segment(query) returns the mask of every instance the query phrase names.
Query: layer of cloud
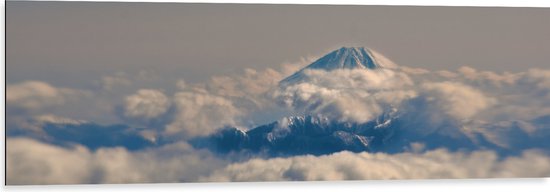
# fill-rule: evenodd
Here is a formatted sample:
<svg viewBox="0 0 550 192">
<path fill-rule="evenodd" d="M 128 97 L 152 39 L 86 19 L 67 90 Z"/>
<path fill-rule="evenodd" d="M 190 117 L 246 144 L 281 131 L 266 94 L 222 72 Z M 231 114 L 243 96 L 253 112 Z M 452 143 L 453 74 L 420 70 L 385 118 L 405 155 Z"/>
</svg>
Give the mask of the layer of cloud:
<svg viewBox="0 0 550 192">
<path fill-rule="evenodd" d="M 89 91 L 56 87 L 45 82 L 31 81 L 8 85 L 6 99 L 8 110 L 8 127 L 25 127 L 38 132 L 47 124 L 77 125 L 85 122 L 63 116 L 77 107 L 59 112 L 62 107 L 77 106 L 86 111 L 80 119 L 89 120 L 96 115 L 119 117 L 120 122 L 147 127 L 132 136 L 154 143 L 161 136 L 175 138 L 175 143 L 161 146 L 149 145 L 130 151 L 122 144 L 91 147 L 82 142 L 71 147 L 53 142 L 46 144 L 31 139 L 8 138 L 8 184 L 99 183 L 217 181 L 332 180 L 357 179 L 483 178 L 488 177 L 533 177 L 550 176 L 549 156 L 542 154 L 550 149 L 544 139 L 550 136 L 547 120 L 550 113 L 550 70 L 534 69 L 518 73 L 482 71 L 467 66 L 456 70 L 430 71 L 425 69 L 401 67 L 370 71 L 366 70 L 306 71 L 306 81 L 284 86 L 278 84 L 280 80 L 300 68 L 301 64 L 266 70 L 245 69 L 241 74 L 229 76 L 217 76 L 204 83 L 189 83 L 182 80 L 172 84 L 172 88 L 157 90 L 152 77 L 145 74 L 131 75 L 122 73 L 104 77 L 92 98 Z M 321 115 L 337 121 L 363 123 L 376 119 L 389 111 L 398 111 L 401 123 L 407 123 L 410 129 L 404 130 L 403 135 L 419 137 L 437 133 L 430 142 L 415 144 L 402 150 L 420 151 L 443 147 L 450 150 L 467 148 L 463 143 L 438 145 L 442 141 L 455 140 L 477 145 L 468 152 L 450 152 L 444 149 L 421 153 L 407 152 L 391 154 L 352 153 L 344 152 L 322 156 L 301 156 L 265 159 L 249 154 L 238 162 L 222 158 L 207 151 L 194 149 L 182 141 L 211 134 L 228 125 L 249 128 L 269 123 L 281 118 L 296 115 Z M 407 145 L 417 141 L 413 138 L 397 141 Z M 121 106 L 122 113 L 117 115 L 112 106 Z M 275 134 L 285 134 L 287 130 L 282 127 Z M 501 156 L 503 150 L 515 152 Z M 147 123 L 152 119 L 163 119 L 154 123 Z M 475 151 L 481 148 L 495 151 Z"/>
<path fill-rule="evenodd" d="M 179 92 L 174 95 L 174 104 L 176 108 L 176 113 L 174 117 L 174 121 L 167 125 L 164 133 L 170 135 L 178 134 L 185 138 L 191 138 L 197 136 L 203 136 L 212 133 L 216 130 L 226 125 L 235 125 L 235 118 L 240 115 L 241 112 L 235 107 L 232 101 L 220 96 L 209 94 L 205 92 L 198 92 L 182 91 L 184 92 Z"/>
<path fill-rule="evenodd" d="M 435 83 L 427 83 L 421 86 L 425 91 L 422 92 L 422 96 L 427 97 L 427 100 L 431 101 L 449 115 L 461 120 L 466 119 L 470 119 L 480 111 L 483 110 L 496 103 L 495 99 L 486 96 L 480 91 L 472 87 L 460 83 L 448 82 L 439 82 Z"/>
<path fill-rule="evenodd" d="M 246 162 L 229 165 L 222 170 L 218 170 L 208 177 L 201 178 L 202 181 L 297 181 L 328 180 L 355 180 L 378 179 L 428 179 L 471 178 L 495 178 L 518 177 L 543 177 L 550 176 L 550 158 L 535 151 L 525 151 L 521 156 L 498 160 L 496 153 L 489 151 L 478 151 L 471 153 L 451 153 L 445 150 L 436 150 L 423 153 L 403 153 L 392 155 L 380 153 L 373 154 L 369 153 L 360 153 L 342 152 L 331 155 L 317 157 L 313 156 L 298 156 L 289 158 L 253 159 Z"/>
<path fill-rule="evenodd" d="M 89 92 L 67 88 L 61 88 L 55 87 L 45 82 L 37 81 L 26 81 L 16 84 L 7 85 L 6 92 L 6 103 L 8 107 L 12 107 L 16 110 L 23 110 L 31 113 L 50 109 L 53 107 L 63 105 L 68 102 L 84 96 L 90 96 Z"/>
<path fill-rule="evenodd" d="M 7 184 L 55 184 L 100 183 L 146 183 L 153 182 L 262 181 L 329 180 L 399 179 L 483 178 L 532 177 L 550 177 L 550 157 L 537 151 L 525 151 L 519 156 L 501 159 L 492 151 L 477 151 L 469 153 L 452 152 L 442 149 L 418 153 L 408 152 L 392 155 L 381 153 L 359 153 L 343 152 L 322 156 L 314 156 L 310 155 L 268 159 L 252 158 L 243 162 L 235 162 L 220 158 L 207 151 L 196 150 L 184 143 L 177 143 L 154 149 L 130 152 L 122 148 L 105 148 L 92 152 L 81 146 L 74 146 L 70 148 L 63 148 L 23 138 L 8 138 L 7 143 Z"/>
<path fill-rule="evenodd" d="M 175 110 L 173 114 L 170 114 L 172 121 L 166 125 L 163 134 L 170 136 L 176 136 L 187 139 L 198 136 L 202 136 L 210 134 L 228 125 L 235 126 L 258 125 L 259 122 L 264 123 L 270 122 L 274 116 L 281 116 L 281 108 L 274 102 L 269 94 L 276 88 L 278 83 L 282 78 L 311 60 L 312 59 L 304 59 L 295 63 L 287 63 L 282 65 L 278 70 L 270 68 L 262 70 L 257 70 L 248 68 L 243 70 L 243 72 L 232 76 L 215 76 L 205 83 L 190 84 L 181 79 L 176 84 L 178 90 L 171 99 Z"/>
<path fill-rule="evenodd" d="M 196 176 L 209 174 L 214 169 L 221 168 L 224 164 L 222 160 L 214 158 L 209 152 L 195 150 L 185 143 L 177 143 L 164 146 L 159 148 L 134 152 L 130 152 L 122 148 L 101 148 L 93 153 L 84 147 L 77 145 L 70 148 L 64 148 L 35 141 L 31 139 L 21 138 L 7 138 L 7 185 L 32 184 L 76 184 L 99 183 L 136 183 L 159 182 L 185 182 L 197 180 Z"/>
<path fill-rule="evenodd" d="M 414 84 L 406 74 L 385 69 L 373 70 L 336 70 L 328 72 L 323 70 L 305 70 L 305 80 L 293 83 L 295 84 L 283 85 L 274 92 L 273 97 L 299 114 L 320 114 L 341 121 L 348 121 L 362 123 L 369 121 L 382 113 L 389 107 L 396 106 L 405 99 L 415 96 L 416 92 L 410 88 Z"/>
<path fill-rule="evenodd" d="M 167 111 L 170 106 L 170 102 L 168 97 L 164 95 L 161 91 L 149 89 L 140 89 L 136 94 L 125 97 L 124 116 L 132 118 L 137 118 L 150 119 L 155 118 L 163 114 Z"/>
<path fill-rule="evenodd" d="M 87 111 L 81 108 L 80 102 L 91 99 L 94 94 L 88 90 L 84 90 L 61 87 L 57 87 L 45 82 L 39 81 L 25 81 L 15 84 L 8 84 L 6 88 L 6 129 L 8 133 L 18 132 L 23 130 L 29 133 L 36 134 L 43 134 L 42 126 L 47 122 L 63 122 L 72 123 L 77 122 L 60 114 L 60 113 L 75 114 L 81 111 Z"/>
<path fill-rule="evenodd" d="M 483 99 L 488 99 L 493 101 L 491 105 L 487 105 L 486 110 L 479 114 L 477 118 L 487 121 L 500 121 L 513 119 L 518 120 L 527 120 L 550 114 L 550 100 L 548 99 L 550 91 L 548 87 L 550 80 L 550 70 L 546 69 L 530 69 L 520 72 L 505 72 L 499 73 L 491 71 L 485 71 L 466 66 L 463 66 L 456 70 L 429 71 L 428 73 L 418 74 L 411 72 L 406 72 L 418 85 L 448 82 L 460 84 L 470 87 L 485 96 Z M 471 102 L 478 102 L 477 99 L 472 99 Z"/>
<path fill-rule="evenodd" d="M 481 122 L 485 124 L 496 123 L 505 120 L 530 120 L 550 113 L 549 90 L 550 70 L 533 69 L 526 72 L 512 73 L 497 73 L 486 71 L 479 71 L 470 67 L 463 67 L 455 71 L 432 71 L 421 69 L 400 67 L 392 70 L 338 70 L 329 72 L 315 70 L 306 72 L 307 81 L 287 86 L 279 86 L 277 82 L 289 72 L 268 69 L 260 71 L 247 68 L 241 75 L 214 77 L 206 84 L 192 84 L 180 81 L 177 92 L 170 96 L 165 96 L 164 91 L 149 89 L 138 89 L 129 94 L 122 94 L 119 100 L 104 96 L 100 92 L 95 102 L 81 100 L 82 96 L 89 95 L 89 91 L 55 87 L 44 82 L 32 81 L 8 85 L 7 95 L 8 115 L 17 114 L 20 110 L 28 111 L 19 116 L 10 116 L 9 124 L 22 124 L 33 116 L 54 115 L 62 117 L 68 114 L 72 118 L 89 120 L 85 116 L 81 118 L 66 112 L 59 114 L 52 107 L 70 107 L 74 103 L 82 102 L 79 107 L 88 106 L 86 111 L 77 114 L 103 114 L 115 112 L 113 106 L 122 106 L 124 119 L 128 124 L 155 128 L 149 132 L 161 131 L 165 135 L 180 135 L 184 138 L 207 135 L 227 125 L 238 126 L 248 128 L 272 122 L 286 116 L 297 115 L 320 114 L 339 121 L 367 122 L 390 110 L 429 113 L 424 120 L 435 120 L 442 122 L 460 121 L 455 123 L 458 127 L 462 123 Z M 156 119 L 163 119 L 152 124 L 141 124 L 135 119 Z M 424 107 L 418 106 L 414 103 L 419 100 L 425 101 Z M 277 102 L 288 107 L 284 108 L 277 106 Z M 434 127 L 442 124 L 435 123 Z"/>
<path fill-rule="evenodd" d="M 67 150 L 57 147 L 39 143 L 33 140 L 27 139 L 18 139 L 8 138 L 7 143 L 6 160 L 7 184 L 52 184 L 56 183 L 63 184 L 77 184 L 86 179 L 90 179 L 91 175 L 88 165 L 90 164 L 91 156 L 88 150 L 83 147 L 76 147 L 71 150 Z"/>
</svg>

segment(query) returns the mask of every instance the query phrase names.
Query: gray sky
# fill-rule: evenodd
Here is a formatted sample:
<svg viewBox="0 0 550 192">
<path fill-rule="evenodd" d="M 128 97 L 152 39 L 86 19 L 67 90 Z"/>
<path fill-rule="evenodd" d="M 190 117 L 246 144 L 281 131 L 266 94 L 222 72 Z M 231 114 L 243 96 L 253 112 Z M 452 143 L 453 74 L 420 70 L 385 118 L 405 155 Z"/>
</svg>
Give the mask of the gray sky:
<svg viewBox="0 0 550 192">
<path fill-rule="evenodd" d="M 7 3 L 6 29 L 7 35 L 7 83 L 14 83 L 26 80 L 40 80 L 63 86 L 88 86 L 100 76 L 122 71 L 130 73 L 142 70 L 153 70 L 165 77 L 182 78 L 191 82 L 203 81 L 213 75 L 230 74 L 241 71 L 245 67 L 259 69 L 278 66 L 282 63 L 297 61 L 304 56 L 319 56 L 341 46 L 366 46 L 377 50 L 400 65 L 433 69 L 455 69 L 463 65 L 495 71 L 521 71 L 531 67 L 548 68 L 550 55 L 550 9 L 540 8 L 495 8 L 364 6 L 270 5 L 155 3 L 100 3 L 78 2 L 11 2 Z"/>
</svg>

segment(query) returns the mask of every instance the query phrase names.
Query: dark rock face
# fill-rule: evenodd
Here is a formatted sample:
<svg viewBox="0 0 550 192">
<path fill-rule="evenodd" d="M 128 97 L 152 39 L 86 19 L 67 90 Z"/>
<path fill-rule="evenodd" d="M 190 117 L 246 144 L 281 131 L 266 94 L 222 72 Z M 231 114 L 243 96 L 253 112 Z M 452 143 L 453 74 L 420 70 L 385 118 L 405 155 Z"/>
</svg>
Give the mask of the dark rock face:
<svg viewBox="0 0 550 192">
<path fill-rule="evenodd" d="M 259 153 L 271 156 L 286 156 L 310 154 L 315 155 L 331 154 L 339 151 L 396 153 L 413 150 L 411 143 L 422 143 L 424 150 L 443 148 L 452 151 L 468 151 L 484 149 L 496 151 L 500 156 L 518 155 L 525 149 L 537 149 L 544 150 L 550 148 L 550 143 L 546 140 L 549 134 L 548 117 L 541 117 L 529 122 L 514 121 L 500 125 L 486 125 L 485 130 L 491 132 L 492 137 L 501 138 L 496 140 L 488 138 L 488 135 L 477 132 L 467 134 L 459 123 L 450 121 L 439 122 L 435 124 L 427 122 L 422 118 L 423 114 L 419 112 L 412 113 L 388 114 L 382 115 L 376 119 L 365 123 L 353 123 L 332 121 L 324 117 L 316 116 L 301 116 L 289 117 L 282 120 L 245 131 L 232 127 L 227 127 L 210 136 L 196 139 L 191 142 L 197 147 L 206 148 L 223 153 L 240 152 Z M 531 133 L 529 127 L 536 131 Z M 504 146 L 498 142 L 508 143 Z"/>
<path fill-rule="evenodd" d="M 392 153 L 404 151 L 413 142 L 423 141 L 428 146 L 441 146 L 446 145 L 452 148 L 459 149 L 462 147 L 471 147 L 471 141 L 466 137 L 462 135 L 458 136 L 446 136 L 436 131 L 432 133 L 422 136 L 409 136 L 411 132 L 404 130 L 407 127 L 402 127 L 398 118 L 387 118 L 381 117 L 375 120 L 365 123 L 334 122 L 322 117 L 308 116 L 304 117 L 291 117 L 269 124 L 257 127 L 247 131 L 243 131 L 232 127 L 228 127 L 208 137 L 198 139 L 193 142 L 196 146 L 209 147 L 217 151 L 226 153 L 231 152 L 245 151 L 259 153 L 263 153 L 273 156 L 283 156 L 307 154 L 317 155 L 330 154 L 335 152 L 344 151 L 361 152 L 363 151 Z M 456 143 L 456 147 L 452 146 Z"/>
</svg>

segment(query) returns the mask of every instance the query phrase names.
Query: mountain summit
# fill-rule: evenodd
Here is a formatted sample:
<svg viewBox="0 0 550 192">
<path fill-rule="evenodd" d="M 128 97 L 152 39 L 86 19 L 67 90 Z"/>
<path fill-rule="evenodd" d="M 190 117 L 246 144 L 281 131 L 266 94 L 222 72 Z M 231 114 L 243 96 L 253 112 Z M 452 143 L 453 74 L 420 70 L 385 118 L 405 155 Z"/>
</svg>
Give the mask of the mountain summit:
<svg viewBox="0 0 550 192">
<path fill-rule="evenodd" d="M 286 84 L 296 82 L 303 78 L 305 70 L 325 70 L 330 71 L 340 69 L 361 69 L 374 70 L 382 68 L 395 68 L 396 64 L 391 61 L 382 55 L 371 49 L 363 47 L 343 47 L 339 49 L 334 51 L 333 51 L 317 60 L 311 64 L 302 69 L 290 76 L 282 80 L 280 84 Z"/>
</svg>

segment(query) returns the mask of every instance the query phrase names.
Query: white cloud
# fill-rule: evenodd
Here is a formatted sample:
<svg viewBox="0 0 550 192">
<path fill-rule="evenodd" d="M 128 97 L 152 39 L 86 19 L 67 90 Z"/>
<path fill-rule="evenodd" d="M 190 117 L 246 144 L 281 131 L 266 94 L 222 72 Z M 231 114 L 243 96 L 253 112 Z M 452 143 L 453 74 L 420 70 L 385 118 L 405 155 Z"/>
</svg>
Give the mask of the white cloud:
<svg viewBox="0 0 550 192">
<path fill-rule="evenodd" d="M 156 149 L 152 149 L 135 152 L 130 152 L 122 148 L 104 148 L 97 151 L 93 154 L 93 171 L 102 173 L 96 178 L 98 183 L 134 183 L 185 182 L 196 181 L 198 176 L 208 174 L 215 169 L 221 168 L 226 163 L 222 160 L 217 158 L 208 151 L 195 150 L 186 143 L 175 143 Z"/>
<path fill-rule="evenodd" d="M 274 70 L 269 68 L 265 70 L 261 71 L 257 71 L 253 69 L 247 68 L 241 76 L 234 77 L 226 76 L 216 76 L 212 78 L 208 85 L 209 91 L 220 95 L 229 96 L 241 96 L 239 97 L 248 96 L 254 96 L 265 92 L 275 85 L 282 77 L 280 73 Z"/>
<path fill-rule="evenodd" d="M 36 112 L 41 111 L 47 109 L 51 107 L 63 105 L 70 101 L 75 100 L 84 96 L 88 96 L 91 94 L 84 91 L 66 88 L 61 88 L 55 87 L 47 83 L 39 81 L 27 81 L 16 84 L 7 85 L 6 96 L 6 104 L 9 106 L 24 110 L 28 112 Z"/>
<path fill-rule="evenodd" d="M 480 71 L 471 67 L 465 66 L 459 68 L 456 74 L 458 74 L 460 78 L 459 81 L 466 82 L 480 88 L 485 88 L 491 91 L 498 91 L 513 85 L 523 74 L 523 72 L 518 73 L 514 73 L 506 72 L 500 74 L 492 71 Z"/>
<path fill-rule="evenodd" d="M 74 146 L 70 148 L 64 148 L 38 142 L 34 140 L 23 138 L 7 138 L 7 185 L 32 184 L 76 184 L 99 183 L 136 183 L 159 182 L 183 182 L 196 181 L 199 176 L 208 174 L 214 170 L 223 167 L 224 161 L 216 158 L 207 151 L 195 150 L 185 143 L 177 143 L 164 146 L 160 148 L 150 149 L 134 152 L 130 152 L 122 148 L 101 148 L 94 153 L 81 146 Z"/>
<path fill-rule="evenodd" d="M 527 89 L 530 89 L 532 93 L 533 93 L 537 96 L 539 96 L 546 99 L 550 99 L 550 70 L 538 69 L 529 69 L 525 75 L 521 77 L 518 81 L 518 83 L 520 86 L 522 85 L 527 87 Z"/>
<path fill-rule="evenodd" d="M 443 110 L 447 114 L 460 120 L 469 119 L 481 111 L 496 103 L 495 99 L 486 96 L 480 91 L 472 87 L 460 83 L 450 82 L 439 82 L 437 83 L 425 83 L 422 87 L 425 91 L 421 92 L 423 96 L 427 97 L 427 101 L 432 101 Z"/>
<path fill-rule="evenodd" d="M 92 176 L 90 171 L 91 155 L 89 151 L 83 147 L 76 147 L 73 149 L 65 149 L 58 147 L 42 144 L 36 141 L 29 139 L 19 139 L 7 138 L 6 157 L 7 184 L 78 184 L 91 179 Z"/>
<path fill-rule="evenodd" d="M 132 118 L 137 118 L 150 119 L 155 118 L 163 114 L 167 111 L 170 106 L 169 98 L 164 95 L 161 91 L 149 89 L 141 89 L 136 92 L 138 93 L 125 97 L 124 116 Z"/>
<path fill-rule="evenodd" d="M 167 125 L 165 130 L 165 134 L 172 135 L 177 134 L 187 138 L 198 136 L 203 136 L 211 133 L 225 125 L 235 125 L 235 118 L 242 113 L 233 105 L 232 101 L 220 96 L 213 95 L 206 92 L 190 91 L 185 91 L 176 93 L 173 100 L 176 108 L 176 113 L 174 116 L 174 121 Z"/>
<path fill-rule="evenodd" d="M 477 178 L 522 177 L 542 177 L 550 175 L 550 157 L 541 154 L 534 151 L 527 151 L 517 157 L 509 157 L 499 161 L 495 153 L 488 151 L 478 151 L 470 153 L 450 152 L 443 150 L 436 150 L 423 153 L 402 153 L 393 155 L 381 153 L 362 153 L 340 152 L 335 154 L 316 157 L 310 155 L 285 158 L 261 159 L 252 159 L 248 161 L 229 165 L 222 170 L 217 170 L 211 176 L 200 178 L 204 181 L 276 181 L 349 180 L 384 179 L 422 179 Z"/>
<path fill-rule="evenodd" d="M 103 148 L 92 152 L 80 146 L 65 148 L 54 146 L 23 138 L 8 138 L 7 143 L 7 183 L 11 185 L 18 184 L 55 184 L 112 183 L 184 182 L 209 181 L 271 181 L 294 180 L 351 180 L 384 179 L 498 178 L 509 177 L 541 177 L 550 176 L 550 157 L 536 151 L 525 151 L 519 156 L 512 156 L 501 159 L 492 151 L 475 151 L 470 153 L 452 152 L 441 149 L 419 153 L 406 152 L 397 154 L 341 152 L 323 156 L 314 156 L 310 155 L 268 159 L 254 158 L 241 162 L 231 162 L 217 157 L 207 151 L 196 150 L 184 143 L 176 143 L 157 148 L 131 152 L 121 148 Z"/>
<path fill-rule="evenodd" d="M 478 78 L 477 70 L 471 67 L 465 66 L 463 66 L 459 68 L 458 71 L 462 76 L 468 79 L 474 79 Z"/>
<path fill-rule="evenodd" d="M 415 96 L 416 93 L 410 87 L 414 84 L 407 75 L 403 73 L 395 72 L 391 70 L 379 69 L 381 70 L 336 70 L 328 72 L 321 70 L 315 70 L 305 71 L 305 81 L 294 84 L 284 85 L 273 93 L 275 99 L 284 104 L 290 107 L 297 112 L 303 114 L 321 114 L 330 118 L 342 121 L 350 121 L 362 123 L 370 120 L 380 114 L 389 106 L 395 106 L 405 99 Z"/>
<path fill-rule="evenodd" d="M 464 74 L 452 80 L 466 84 L 479 90 L 483 90 L 484 94 L 497 99 L 498 103 L 489 110 L 483 112 L 487 120 L 492 121 L 516 119 L 517 120 L 528 120 L 540 116 L 550 114 L 550 80 L 550 70 L 540 69 L 530 69 L 523 72 L 511 73 L 509 72 L 497 73 L 489 71 L 481 71 L 468 67 L 459 68 L 459 74 Z"/>
</svg>

